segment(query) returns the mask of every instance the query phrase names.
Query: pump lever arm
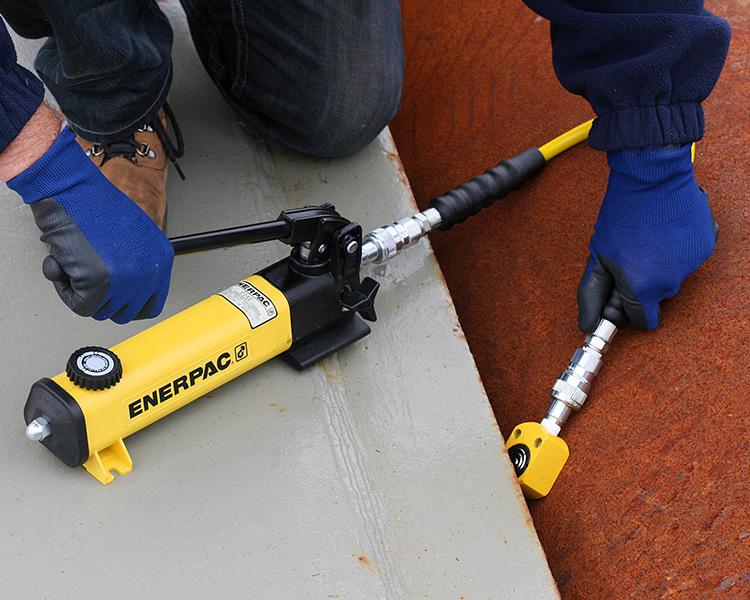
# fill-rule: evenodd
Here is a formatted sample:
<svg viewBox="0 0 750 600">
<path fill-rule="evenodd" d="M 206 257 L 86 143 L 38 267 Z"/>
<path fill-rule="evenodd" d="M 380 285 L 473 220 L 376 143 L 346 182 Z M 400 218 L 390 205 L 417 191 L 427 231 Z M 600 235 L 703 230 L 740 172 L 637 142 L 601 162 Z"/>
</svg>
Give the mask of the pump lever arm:
<svg viewBox="0 0 750 600">
<path fill-rule="evenodd" d="M 258 243 L 280 239 L 287 236 L 291 226 L 288 222 L 281 220 L 270 221 L 186 235 L 169 238 L 176 254 L 182 254 L 199 251 L 244 244 Z"/>
<path fill-rule="evenodd" d="M 244 244 L 250 244 L 278 240 L 293 247 L 306 242 L 317 242 L 322 243 L 337 229 L 350 222 L 339 215 L 332 204 L 324 204 L 319 206 L 312 206 L 282 211 L 277 220 L 246 225 L 174 237 L 170 239 L 176 254 L 180 254 Z"/>
</svg>

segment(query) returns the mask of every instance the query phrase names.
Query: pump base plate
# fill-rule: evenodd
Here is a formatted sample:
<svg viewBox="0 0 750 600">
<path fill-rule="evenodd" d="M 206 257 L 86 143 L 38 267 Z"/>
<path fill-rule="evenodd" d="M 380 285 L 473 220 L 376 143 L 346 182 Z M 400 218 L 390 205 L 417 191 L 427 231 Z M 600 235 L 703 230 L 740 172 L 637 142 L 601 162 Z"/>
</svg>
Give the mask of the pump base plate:
<svg viewBox="0 0 750 600">
<path fill-rule="evenodd" d="M 296 343 L 281 357 L 287 362 L 297 369 L 302 370 L 306 369 L 344 348 L 365 337 L 371 332 L 370 328 L 357 314 L 352 314 L 350 318 L 343 319 L 333 326 L 309 336 Z"/>
</svg>

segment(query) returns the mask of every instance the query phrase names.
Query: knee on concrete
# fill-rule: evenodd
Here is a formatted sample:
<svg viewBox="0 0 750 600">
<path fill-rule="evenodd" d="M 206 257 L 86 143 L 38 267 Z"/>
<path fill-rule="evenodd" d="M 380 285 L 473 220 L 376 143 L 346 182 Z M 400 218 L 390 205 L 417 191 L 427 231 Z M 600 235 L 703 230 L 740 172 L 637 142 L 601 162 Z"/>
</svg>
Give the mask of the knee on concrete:
<svg viewBox="0 0 750 600">
<path fill-rule="evenodd" d="M 308 97 L 320 99 L 310 103 L 300 114 L 298 125 L 298 150 L 314 157 L 339 157 L 353 153 L 370 143 L 388 125 L 399 109 L 401 100 L 403 69 L 401 63 L 397 63 L 374 69 L 366 76 L 360 73 L 350 78 L 323 79 L 319 84 L 326 87 Z"/>
</svg>

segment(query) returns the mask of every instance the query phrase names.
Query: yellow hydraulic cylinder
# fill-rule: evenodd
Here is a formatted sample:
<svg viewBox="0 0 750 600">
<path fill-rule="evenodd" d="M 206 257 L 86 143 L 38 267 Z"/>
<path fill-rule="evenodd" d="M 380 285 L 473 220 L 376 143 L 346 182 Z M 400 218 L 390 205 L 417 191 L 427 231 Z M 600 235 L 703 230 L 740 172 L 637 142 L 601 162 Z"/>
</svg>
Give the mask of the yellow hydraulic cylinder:
<svg viewBox="0 0 750 600">
<path fill-rule="evenodd" d="M 517 426 L 512 433 L 506 443 L 506 448 L 516 471 L 524 496 L 531 499 L 537 499 L 545 497 L 550 491 L 561 471 L 569 456 L 569 449 L 564 440 L 546 430 L 540 423 L 532 422 L 526 422 Z"/>
<path fill-rule="evenodd" d="M 201 302 L 109 349 L 86 348 L 73 355 L 66 372 L 34 384 L 24 416 L 31 429 L 47 428 L 38 438 L 70 467 L 82 463 L 87 471 L 105 485 L 113 480 L 112 470 L 124 475 L 132 470 L 132 461 L 123 443 L 123 439 L 253 368 L 288 350 L 292 343 L 292 329 L 289 305 L 283 293 L 261 276 L 255 275 Z"/>
</svg>

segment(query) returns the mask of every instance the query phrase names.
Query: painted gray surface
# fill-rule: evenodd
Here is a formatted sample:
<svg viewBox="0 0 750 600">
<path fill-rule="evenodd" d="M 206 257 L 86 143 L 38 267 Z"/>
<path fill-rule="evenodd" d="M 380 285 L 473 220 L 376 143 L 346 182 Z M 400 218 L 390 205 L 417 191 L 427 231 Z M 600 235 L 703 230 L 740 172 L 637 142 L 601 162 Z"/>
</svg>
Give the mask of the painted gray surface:
<svg viewBox="0 0 750 600">
<path fill-rule="evenodd" d="M 3 397 L 0 414 L 0 598 L 64 600 L 259 598 L 272 600 L 321 599 L 453 599 L 556 598 L 556 590 L 502 445 L 502 441 L 436 262 L 427 244 L 374 273 L 384 285 L 377 307 L 381 316 L 370 337 L 301 375 L 280 362 L 269 363 L 125 441 L 135 462 L 134 471 L 104 488 L 82 469 L 70 470 L 44 449 L 24 440 L 21 412 L 29 386 L 38 378 L 59 373 L 70 351 L 87 344 L 111 345 L 147 326 L 147 322 L 121 327 L 81 319 L 68 312 L 38 272 L 44 253 L 28 209 L 9 191 L 0 193 L 0 332 Z M 170 233 L 175 234 L 272 218 L 284 207 L 330 201 L 369 230 L 414 210 L 388 133 L 354 157 L 335 161 L 313 161 L 272 148 L 247 133 L 207 81 L 192 50 L 179 12 L 167 8 L 176 25 L 175 84 L 171 100 L 184 127 L 188 153 L 182 162 L 188 181 L 170 181 Z M 166 314 L 172 314 L 283 256 L 287 249 L 277 243 L 178 258 Z M 22 54 L 29 59 L 32 46 L 23 43 Z"/>
</svg>

